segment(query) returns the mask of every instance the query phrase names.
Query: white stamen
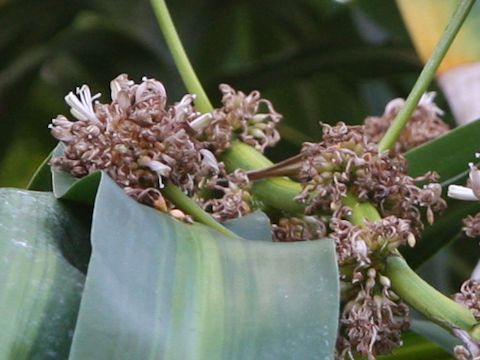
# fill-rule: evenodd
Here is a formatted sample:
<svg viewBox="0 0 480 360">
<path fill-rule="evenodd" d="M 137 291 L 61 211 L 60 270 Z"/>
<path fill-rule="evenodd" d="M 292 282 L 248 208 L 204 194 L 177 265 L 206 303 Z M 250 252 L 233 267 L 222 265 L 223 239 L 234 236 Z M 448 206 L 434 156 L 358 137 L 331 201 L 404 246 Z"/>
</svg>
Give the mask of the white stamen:
<svg viewBox="0 0 480 360">
<path fill-rule="evenodd" d="M 436 114 L 440 116 L 444 116 L 444 111 L 439 108 L 433 101 L 436 95 L 436 92 L 427 92 L 422 95 L 422 96 L 419 102 L 419 106 L 423 106 L 422 105 L 431 107 L 431 110 Z"/>
<path fill-rule="evenodd" d="M 450 197 L 456 199 L 470 201 L 475 201 L 479 200 L 475 195 L 472 189 L 471 189 L 467 187 L 455 185 L 450 185 L 448 188 L 448 197 Z"/>
<path fill-rule="evenodd" d="M 171 169 L 170 167 L 158 161 L 154 160 L 152 160 L 148 157 L 143 157 L 138 160 L 139 165 L 144 166 L 149 168 L 153 171 L 157 173 L 159 180 L 159 187 L 160 189 L 164 188 L 164 185 L 162 181 L 162 176 L 166 176 L 165 177 L 169 176 Z"/>
<path fill-rule="evenodd" d="M 65 100 L 67 104 L 71 107 L 71 114 L 80 120 L 89 121 L 87 120 L 98 122 L 100 121 L 97 117 L 93 108 L 93 102 L 100 97 L 101 93 L 98 93 L 92 97 L 89 87 L 87 85 L 83 85 L 81 88 L 77 88 L 76 91 L 77 95 L 71 92 L 65 96 Z"/>
</svg>

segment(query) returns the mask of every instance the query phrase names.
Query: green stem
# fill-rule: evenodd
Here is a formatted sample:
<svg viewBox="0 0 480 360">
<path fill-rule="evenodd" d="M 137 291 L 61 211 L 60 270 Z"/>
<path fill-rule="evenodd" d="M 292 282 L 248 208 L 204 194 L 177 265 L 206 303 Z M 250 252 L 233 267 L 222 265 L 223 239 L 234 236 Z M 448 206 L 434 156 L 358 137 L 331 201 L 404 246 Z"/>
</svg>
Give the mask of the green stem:
<svg viewBox="0 0 480 360">
<path fill-rule="evenodd" d="M 367 202 L 360 202 L 356 196 L 348 192 L 347 196 L 342 199 L 343 204 L 351 208 L 352 210 L 351 221 L 353 224 L 362 226 L 367 221 L 374 222 L 382 219 L 376 208 L 371 204 Z"/>
<path fill-rule="evenodd" d="M 180 209 L 193 217 L 197 221 L 211 227 L 216 230 L 230 238 L 237 238 L 238 236 L 231 231 L 226 228 L 218 222 L 209 214 L 199 207 L 194 201 L 181 191 L 178 187 L 171 183 L 168 183 L 162 191 L 163 196 L 164 195 L 173 203 Z"/>
<path fill-rule="evenodd" d="M 288 213 L 296 214 L 304 212 L 304 205 L 293 199 L 301 192 L 302 188 L 300 184 L 285 177 L 273 177 L 266 179 L 257 181 L 253 183 L 251 191 L 255 198 L 265 204 Z M 269 160 L 252 147 L 239 141 L 234 141 L 232 145 L 221 157 L 228 171 L 234 171 L 235 169 L 252 170 L 265 168 L 272 165 L 271 161 Z"/>
<path fill-rule="evenodd" d="M 458 6 L 443 34 L 433 53 L 425 65 L 406 101 L 404 106 L 398 114 L 379 144 L 379 153 L 392 148 L 399 137 L 403 129 L 409 120 L 421 97 L 425 92 L 435 75 L 438 68 L 470 10 L 474 4 L 476 0 L 462 0 Z"/>
<path fill-rule="evenodd" d="M 183 81 L 189 92 L 196 95 L 195 105 L 198 110 L 202 112 L 209 112 L 213 110 L 213 107 L 202 86 L 188 58 L 174 25 L 166 4 L 164 0 L 151 0 L 151 2 L 159 24 L 176 65 L 179 71 Z"/>
<path fill-rule="evenodd" d="M 480 341 L 480 336 L 477 322 L 471 311 L 447 297 L 435 289 L 422 279 L 410 268 L 405 260 L 398 254 L 390 255 L 385 258 L 385 274 L 390 280 L 394 291 L 406 302 L 429 319 L 450 331 L 455 328 L 459 328 L 469 332 L 476 341 Z M 364 224 L 366 220 L 371 221 L 375 221 L 381 219 L 380 215 L 375 207 L 369 203 L 362 203 L 353 194 L 348 194 L 343 201 L 343 203 L 353 209 L 351 219 L 353 224 L 360 225 Z"/>
<path fill-rule="evenodd" d="M 450 331 L 455 328 L 459 328 L 469 332 L 476 341 L 480 341 L 480 335 L 477 328 L 478 323 L 470 310 L 439 292 L 422 279 L 411 269 L 403 258 L 392 254 L 385 259 L 385 274 L 391 281 L 393 290 L 406 302 L 429 319 L 441 326 Z"/>
<path fill-rule="evenodd" d="M 198 110 L 202 112 L 211 112 L 213 108 L 198 78 L 195 73 L 182 44 L 174 25 L 164 0 L 151 0 L 159 25 L 179 71 L 183 81 L 189 92 L 196 94 L 197 98 L 195 104 Z M 270 206 L 290 212 L 296 213 L 303 212 L 303 206 L 294 201 L 294 197 L 301 191 L 301 187 L 298 183 L 286 178 L 275 178 L 256 182 L 253 186 L 253 194 L 262 202 Z M 233 171 L 239 168 L 250 170 L 264 168 L 273 164 L 262 154 L 250 146 L 235 141 L 230 150 L 223 154 L 221 159 L 225 164 L 228 171 Z M 283 196 L 276 196 L 283 193 Z"/>
</svg>

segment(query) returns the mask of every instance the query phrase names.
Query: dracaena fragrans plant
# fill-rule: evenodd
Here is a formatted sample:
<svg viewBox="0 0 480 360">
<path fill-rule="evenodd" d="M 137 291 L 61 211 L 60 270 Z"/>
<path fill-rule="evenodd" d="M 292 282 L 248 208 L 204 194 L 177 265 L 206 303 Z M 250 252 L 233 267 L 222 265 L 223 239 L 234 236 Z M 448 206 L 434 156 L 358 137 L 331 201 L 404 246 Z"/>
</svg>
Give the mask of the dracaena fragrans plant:
<svg viewBox="0 0 480 360">
<path fill-rule="evenodd" d="M 145 77 L 137 81 L 122 73 L 111 81 L 109 100 L 84 84 L 64 97 L 71 114 L 56 116 L 50 124 L 51 135 L 60 142 L 49 161 L 57 197 L 79 200 L 78 189 L 96 181 L 92 231 L 92 255 L 70 354 L 72 360 L 93 356 L 82 344 L 111 336 L 117 339 L 129 334 L 135 339 L 115 355 L 123 357 L 144 342 L 149 358 L 250 359 L 275 354 L 275 358 L 327 358 L 350 359 L 360 355 L 372 360 L 395 351 L 403 345 L 402 336 L 410 327 L 410 307 L 452 334 L 457 344 L 452 351 L 458 360 L 480 358 L 480 279 L 473 274 L 451 298 L 443 295 L 421 279 L 408 265 L 401 252 L 422 245 L 424 231 L 434 227 L 448 209 L 439 174 L 428 168 L 414 176 L 408 172 L 411 151 L 444 135 L 450 137 L 449 128 L 442 120 L 443 112 L 435 103 L 435 93 L 425 91 L 474 1 L 463 0 L 408 98 L 390 100 L 382 116 L 368 116 L 362 125 L 320 124 L 321 142 L 305 142 L 297 155 L 273 165 L 263 154 L 266 148 L 273 147 L 281 140 L 277 126 L 283 117 L 259 91 L 245 92 L 220 83 L 215 107 L 210 103 L 186 56 L 163 0 L 151 1 L 170 50 L 190 94 L 172 101 L 168 88 L 161 80 Z M 97 220 L 99 212 L 116 212 L 115 206 L 126 206 L 126 214 L 136 220 L 121 229 L 134 228 L 121 248 L 111 247 L 109 252 L 103 237 L 121 237 L 121 230 L 108 234 Z M 149 274 L 142 258 L 135 268 L 123 268 L 129 251 L 150 242 L 142 238 L 143 224 L 153 224 L 151 234 L 167 233 L 164 243 L 152 243 L 141 253 L 144 259 L 157 259 L 154 268 L 159 274 Z M 231 224 L 259 214 L 270 221 L 266 237 L 273 243 L 244 240 L 250 236 L 233 231 Z M 129 292 L 118 286 L 121 272 L 137 271 L 161 287 L 130 311 L 128 304 L 145 289 L 133 280 Z M 480 201 L 480 170 L 471 162 L 467 186 L 450 185 L 447 196 L 458 199 Z M 463 228 L 468 237 L 480 236 L 480 214 L 466 216 Z M 331 266 L 323 272 L 314 256 L 327 252 L 330 245 Z M 115 330 L 115 315 L 125 315 L 127 331 Z M 138 319 L 153 319 L 148 330 L 136 326 Z M 243 331 L 240 322 L 251 323 L 256 335 Z M 291 268 L 283 268 L 282 261 L 297 256 Z M 103 356 L 114 356 L 110 346 L 102 346 Z M 321 354 L 307 352 L 323 342 Z M 164 256 L 156 258 L 147 249 L 155 249 Z M 335 293 L 328 293 L 327 283 L 335 284 Z M 242 305 L 245 298 L 251 303 L 250 311 Z M 221 320 L 207 320 L 222 312 Z M 281 329 L 269 328 L 268 319 Z M 326 313 L 335 316 L 325 324 Z M 109 209 L 110 200 L 121 199 Z M 322 301 L 332 307 L 322 310 Z M 245 227 L 256 227 L 253 220 Z M 100 281 L 92 275 L 102 273 Z"/>
</svg>

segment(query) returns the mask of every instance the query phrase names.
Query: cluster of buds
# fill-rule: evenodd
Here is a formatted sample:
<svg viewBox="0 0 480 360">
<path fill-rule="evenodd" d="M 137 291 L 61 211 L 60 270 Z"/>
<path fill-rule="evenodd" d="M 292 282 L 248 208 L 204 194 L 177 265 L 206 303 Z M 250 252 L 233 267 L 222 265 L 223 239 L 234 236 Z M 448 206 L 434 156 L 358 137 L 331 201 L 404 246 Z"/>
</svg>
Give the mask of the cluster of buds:
<svg viewBox="0 0 480 360">
<path fill-rule="evenodd" d="M 279 141 L 280 137 L 278 132 L 275 127 L 277 123 L 281 120 L 282 116 L 275 111 L 270 101 L 263 99 L 258 91 L 253 91 L 247 95 L 240 91 L 236 91 L 227 84 L 221 84 L 220 89 L 223 95 L 222 100 L 223 106 L 208 114 L 210 120 L 198 122 L 198 128 L 201 130 L 205 140 L 210 143 L 217 153 L 221 153 L 230 147 L 231 142 L 235 135 L 242 141 L 254 147 L 258 150 L 263 151 L 266 147 L 275 145 Z"/>
<path fill-rule="evenodd" d="M 400 333 L 408 327 L 408 307 L 391 291 L 389 279 L 381 274 L 382 258 L 395 252 L 398 247 L 404 245 L 414 246 L 423 226 L 420 209 L 424 207 L 429 223 L 434 221 L 434 213 L 443 210 L 447 204 L 441 197 L 441 186 L 434 182 L 419 188 L 417 182 L 436 181 L 436 175 L 431 172 L 415 179 L 407 175 L 407 160 L 396 151 L 379 153 L 378 148 L 365 133 L 365 126 L 349 126 L 339 122 L 336 126 L 323 125 L 323 135 L 321 143 L 305 143 L 300 156 L 285 163 L 283 168 L 291 172 L 294 167 L 304 189 L 296 199 L 306 204 L 306 216 L 322 222 L 324 233 L 335 240 L 337 259 L 341 270 L 340 279 L 344 288 L 342 295 L 344 303 L 337 346 L 337 354 L 340 359 L 357 354 L 374 359 L 376 355 L 390 352 L 394 348 L 401 345 Z M 302 236 L 312 234 L 309 223 L 295 218 L 283 219 L 273 229 L 278 240 L 297 240 Z M 362 202 L 368 202 L 378 209 L 382 219 L 357 225 L 351 223 L 352 210 L 345 199 L 353 197 Z M 256 172 L 253 177 L 263 174 Z M 270 171 L 280 171 L 273 167 Z M 297 161 L 299 165 L 291 165 Z"/>
<path fill-rule="evenodd" d="M 395 146 L 395 150 L 399 152 L 404 152 L 417 146 L 440 136 L 449 131 L 448 125 L 440 118 L 444 112 L 434 103 L 435 92 L 430 92 L 424 94 L 398 140 Z M 379 117 L 367 117 L 365 121 L 365 135 L 372 143 L 378 143 L 386 132 L 397 115 L 405 104 L 405 100 L 401 98 L 397 98 L 392 100 L 387 104 L 383 115 Z"/>
<path fill-rule="evenodd" d="M 418 181 L 435 181 L 437 176 L 432 172 L 420 177 L 414 178 L 407 175 L 407 161 L 402 155 L 392 151 L 379 154 L 376 144 L 369 141 L 364 135 L 364 126 L 348 126 L 341 122 L 337 126 L 323 125 L 323 137 L 320 143 L 306 143 L 302 150 L 303 164 L 299 172 L 299 177 L 303 185 L 303 190 L 297 199 L 307 203 L 306 212 L 312 214 L 318 212 L 333 212 L 334 216 L 343 212 L 344 207 L 342 202 L 349 192 L 357 196 L 360 201 L 367 201 L 376 205 L 383 217 L 393 216 L 410 221 L 413 234 L 418 235 L 422 227 L 419 207 L 426 208 L 428 222 L 433 222 L 433 213 L 440 211 L 446 206 L 445 202 L 441 197 L 441 185 L 434 183 L 421 187 L 417 186 Z"/>
<path fill-rule="evenodd" d="M 197 195 L 197 200 L 202 206 L 206 210 L 211 213 L 215 219 L 222 222 L 228 219 L 232 219 L 240 217 L 252 211 L 252 199 L 250 193 L 250 182 L 247 175 L 239 170 L 237 170 L 229 175 L 222 171 L 222 177 L 215 177 L 206 184 L 205 188 L 215 190 L 221 193 L 220 197 L 205 199 Z"/>
<path fill-rule="evenodd" d="M 401 333 L 409 328 L 408 316 L 409 312 L 408 306 L 401 302 L 396 294 L 390 290 L 390 280 L 372 267 L 361 274 L 366 279 L 359 279 L 351 285 L 357 287 L 354 298 L 346 303 L 343 308 L 340 321 L 340 330 L 337 342 L 337 358 L 343 359 L 347 357 L 353 359 L 354 353 L 363 356 L 367 356 L 369 360 L 375 359 L 375 355 L 391 353 L 392 349 L 401 345 Z"/>
<path fill-rule="evenodd" d="M 454 301 L 463 305 L 471 311 L 477 321 L 480 321 L 480 284 L 477 280 L 470 279 L 463 283 L 461 287 L 460 292 L 454 295 Z M 480 344 L 472 339 L 468 333 L 459 329 L 455 329 L 454 332 L 457 337 L 463 342 L 463 345 L 457 345 L 454 349 L 454 354 L 457 360 L 475 360 L 480 358 Z"/>
<path fill-rule="evenodd" d="M 197 112 L 194 106 L 194 96 L 186 95 L 177 103 L 169 105 L 164 85 L 157 80 L 144 78 L 140 84 L 136 84 L 123 73 L 111 82 L 111 102 L 107 104 L 98 102 L 99 94 L 93 96 L 86 85 L 68 94 L 65 99 L 77 121 L 71 121 L 61 114 L 53 120 L 50 126 L 53 136 L 65 145 L 63 155 L 52 159 L 51 165 L 76 177 L 82 177 L 102 169 L 131 196 L 143 203 L 164 211 L 172 211 L 175 207 L 161 195 L 161 190 L 169 180 L 188 195 L 194 197 L 219 220 L 241 216 L 251 211 L 248 178 L 238 173 L 227 175 L 222 163 L 218 162 L 214 154 L 225 150 L 231 143 L 234 136 L 247 143 L 262 149 L 277 142 L 280 136 L 274 127 L 282 116 L 275 112 L 270 102 L 260 97 L 256 90 L 248 95 L 235 91 L 227 85 L 221 85 L 223 107 L 204 114 Z M 200 195 L 209 189 L 219 190 L 222 196 L 214 199 L 203 199 Z"/>
<path fill-rule="evenodd" d="M 359 354 L 373 360 L 376 355 L 388 353 L 393 349 L 401 345 L 401 332 L 407 329 L 409 324 L 408 315 L 408 308 L 390 288 L 390 280 L 385 276 L 381 274 L 377 267 L 381 267 L 381 259 L 399 246 L 407 244 L 413 245 L 415 239 L 408 221 L 392 216 L 373 222 L 366 223 L 362 226 L 352 225 L 349 221 L 336 218 L 332 219 L 330 226 L 332 230 L 330 236 L 335 240 L 338 261 L 341 271 L 340 280 L 344 286 L 343 294 L 344 304 L 340 321 L 339 338 L 337 344 L 338 357 L 343 359 L 348 355 L 352 359 L 354 354 Z"/>
<path fill-rule="evenodd" d="M 65 145 L 64 154 L 51 160 L 51 165 L 69 173 L 76 177 L 82 177 L 98 170 L 104 170 L 130 195 L 141 202 L 165 211 L 170 208 L 160 193 L 166 180 L 172 181 L 187 193 L 193 192 L 202 178 L 218 174 L 219 167 L 214 155 L 208 150 L 207 146 L 197 139 L 189 124 L 201 115 L 193 108 L 193 96 L 187 95 L 174 105 L 167 105 L 167 98 L 164 86 L 156 80 L 144 78 L 140 84 L 136 84 L 123 74 L 119 76 L 111 82 L 111 103 L 105 104 L 95 101 L 101 94 L 91 96 L 90 89 L 85 85 L 77 90 L 77 94 L 69 93 L 65 99 L 77 121 L 71 122 L 63 114 L 52 120 L 51 129 L 53 136 Z"/>
</svg>

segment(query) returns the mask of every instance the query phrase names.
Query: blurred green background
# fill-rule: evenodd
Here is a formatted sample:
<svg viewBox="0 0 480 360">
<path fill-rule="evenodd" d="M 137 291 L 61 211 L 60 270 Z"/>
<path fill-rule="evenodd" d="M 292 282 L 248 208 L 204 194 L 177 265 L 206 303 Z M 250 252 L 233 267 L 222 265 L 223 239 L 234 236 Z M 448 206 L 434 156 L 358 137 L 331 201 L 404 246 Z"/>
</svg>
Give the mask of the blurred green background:
<svg viewBox="0 0 480 360">
<path fill-rule="evenodd" d="M 313 0 L 242 0 L 174 0 L 167 3 L 193 63 L 213 102 L 219 101 L 218 83 L 226 82 L 243 91 L 260 90 L 285 117 L 280 129 L 285 141 L 268 155 L 277 160 L 295 152 L 302 141 L 316 139 L 319 135 L 319 122 L 361 122 L 366 115 L 382 113 L 385 103 L 396 96 L 406 96 L 421 66 L 409 39 L 394 1 L 375 0 L 353 1 Z M 65 95 L 79 85 L 88 84 L 94 93 L 101 92 L 105 101 L 109 99 L 109 81 L 121 73 L 127 73 L 138 81 L 142 76 L 155 77 L 165 83 L 172 102 L 177 101 L 185 91 L 165 44 L 147 0 L 2 0 L 0 4 L 0 55 L 0 185 L 24 187 L 33 171 L 55 144 L 47 129 L 50 119 L 61 113 L 68 115 L 68 109 L 63 100 Z"/>
</svg>

